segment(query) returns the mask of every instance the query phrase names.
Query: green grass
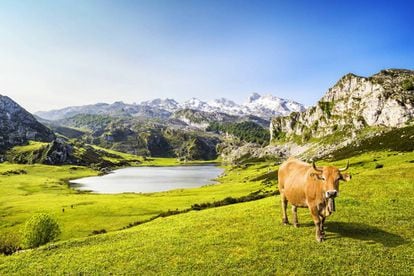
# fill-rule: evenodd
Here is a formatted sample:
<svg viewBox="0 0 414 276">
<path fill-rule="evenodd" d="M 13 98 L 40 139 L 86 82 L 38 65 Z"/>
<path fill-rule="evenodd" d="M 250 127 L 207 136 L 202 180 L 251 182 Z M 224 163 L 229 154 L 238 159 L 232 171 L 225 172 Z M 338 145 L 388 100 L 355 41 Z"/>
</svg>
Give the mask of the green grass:
<svg viewBox="0 0 414 276">
<path fill-rule="evenodd" d="M 61 240 L 72 238 L 88 236 L 95 230 L 105 229 L 109 231 L 118 230 L 134 222 L 146 220 L 169 210 L 187 210 L 191 205 L 222 200 L 227 197 L 240 197 L 262 189 L 269 190 L 264 184 L 264 180 L 251 181 L 258 175 L 267 173 L 268 168 L 262 165 L 252 166 L 250 170 L 234 169 L 220 179 L 220 184 L 191 189 L 180 189 L 161 193 L 143 194 L 137 194 L 129 193 L 113 195 L 82 193 L 69 188 L 66 180 L 95 175 L 96 171 L 84 167 L 72 166 L 23 165 L 5 163 L 0 165 L 0 212 L 2 217 L 0 221 L 0 233 L 11 231 L 19 231 L 26 220 L 33 214 L 43 212 L 50 213 L 57 217 L 62 229 Z M 143 165 L 162 166 L 179 164 L 175 159 L 159 158 L 150 159 L 143 162 Z M 22 170 L 27 173 L 21 174 L 14 174 L 9 172 L 17 172 Z"/>
<path fill-rule="evenodd" d="M 414 195 L 414 153 L 379 152 L 365 154 L 351 158 L 352 181 L 341 185 L 340 196 L 336 201 L 337 212 L 327 220 L 327 241 L 318 244 L 314 238 L 314 227 L 307 209 L 299 209 L 300 228 L 282 225 L 280 204 L 278 196 L 255 201 L 157 219 L 142 225 L 118 232 L 50 244 L 35 250 L 28 250 L 9 257 L 0 257 L 0 273 L 5 274 L 111 274 L 179 275 L 210 274 L 235 275 L 258 274 L 353 274 L 412 275 L 414 271 L 414 213 L 411 206 Z M 256 169 L 262 170 L 259 164 L 246 170 L 251 178 Z M 374 169 L 379 162 L 384 166 L 380 169 Z M 241 182 L 248 175 L 238 175 Z M 343 166 L 344 160 L 334 163 Z"/>
<path fill-rule="evenodd" d="M 218 160 L 207 160 L 185 161 L 187 162 L 180 161 L 176 158 L 151 157 L 143 158 L 145 157 L 130 154 L 108 149 L 94 145 L 91 145 L 94 149 L 102 153 L 102 158 L 105 160 L 115 164 L 128 162 L 130 165 L 139 166 L 170 166 L 200 164 L 211 164 L 218 163 Z M 141 163 L 136 163 L 137 160 Z"/>
<path fill-rule="evenodd" d="M 14 147 L 7 152 L 5 158 L 7 160 L 19 163 L 25 163 L 30 164 L 38 162 L 36 161 L 42 159 L 43 153 L 49 145 L 50 144 L 46 142 L 30 141 L 27 145 L 17 146 Z"/>
<path fill-rule="evenodd" d="M 412 275 L 414 271 L 414 213 L 410 207 L 414 196 L 414 153 L 374 152 L 351 158 L 352 181 L 341 185 L 340 196 L 336 201 L 337 211 L 327 221 L 327 241 L 318 244 L 314 238 L 314 227 L 307 209 L 299 209 L 300 228 L 282 225 L 279 196 L 251 202 L 204 210 L 158 219 L 136 227 L 107 234 L 55 243 L 33 250 L 29 250 L 7 257 L 0 257 L 0 274 L 37 274 L 110 274 L 213 274 L 355 274 Z M 253 166 L 246 170 L 239 169 L 229 172 L 227 182 L 234 178 L 235 188 L 256 173 L 261 175 L 267 167 L 263 164 Z M 214 187 L 222 191 L 226 190 L 226 185 L 231 187 L 222 195 L 232 192 L 232 183 L 197 189 L 193 189 L 192 193 L 199 194 Z M 157 201 L 165 197 L 180 196 L 176 192 L 162 193 L 157 196 Z M 384 165 L 382 169 L 375 169 L 377 163 Z M 342 166 L 345 161 L 337 161 L 336 165 Z"/>
<path fill-rule="evenodd" d="M 368 134 L 374 132 L 370 129 L 366 130 L 360 134 L 361 138 L 347 146 L 337 150 L 332 153 L 333 159 L 341 159 L 347 156 L 357 155 L 367 151 L 380 150 L 389 150 L 409 152 L 414 150 L 414 125 L 406 126 L 406 127 L 390 129 L 381 129 L 386 132 L 375 135 L 368 138 L 364 137 Z M 380 128 L 376 128 L 375 131 L 381 130 Z"/>
<path fill-rule="evenodd" d="M 36 151 L 48 146 L 50 144 L 47 142 L 29 141 L 28 145 L 18 146 L 13 147 L 11 151 L 15 152 L 16 153 L 26 153 Z"/>
</svg>

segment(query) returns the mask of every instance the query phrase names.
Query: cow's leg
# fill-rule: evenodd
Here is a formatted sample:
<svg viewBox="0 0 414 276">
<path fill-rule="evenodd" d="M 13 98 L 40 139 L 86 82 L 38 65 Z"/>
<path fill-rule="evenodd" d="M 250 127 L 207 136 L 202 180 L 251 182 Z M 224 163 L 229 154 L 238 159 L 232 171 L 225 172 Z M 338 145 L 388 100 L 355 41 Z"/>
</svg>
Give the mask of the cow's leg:
<svg viewBox="0 0 414 276">
<path fill-rule="evenodd" d="M 297 227 L 299 226 L 298 222 L 297 211 L 297 206 L 292 205 L 293 221 L 294 226 Z"/>
<path fill-rule="evenodd" d="M 325 225 L 325 221 L 326 217 L 322 217 L 321 230 L 323 235 L 325 236 L 325 230 L 323 229 Z"/>
<path fill-rule="evenodd" d="M 324 225 L 324 224 L 326 217 L 322 216 L 320 216 L 320 222 L 321 220 L 320 226 L 320 230 L 323 237 L 324 238 L 325 238 Z"/>
<path fill-rule="evenodd" d="M 288 202 L 286 198 L 283 193 L 281 193 L 281 197 L 282 209 L 283 215 L 282 220 L 283 224 L 287 225 L 289 223 L 288 220 L 287 213 L 286 211 Z"/>
<path fill-rule="evenodd" d="M 316 239 L 318 242 L 322 242 L 324 238 L 323 234 L 321 232 L 321 228 L 322 222 L 319 215 L 318 208 L 316 207 L 309 207 L 309 209 L 315 225 L 316 235 Z"/>
</svg>

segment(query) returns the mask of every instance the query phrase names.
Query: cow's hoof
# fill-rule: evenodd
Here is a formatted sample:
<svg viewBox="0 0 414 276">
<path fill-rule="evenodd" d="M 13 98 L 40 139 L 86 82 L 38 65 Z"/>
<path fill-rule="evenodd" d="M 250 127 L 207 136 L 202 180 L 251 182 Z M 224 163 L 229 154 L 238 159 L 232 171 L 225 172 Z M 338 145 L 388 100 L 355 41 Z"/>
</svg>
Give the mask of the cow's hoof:
<svg viewBox="0 0 414 276">
<path fill-rule="evenodd" d="M 318 237 L 316 237 L 316 240 L 319 242 L 323 242 L 324 241 L 324 237 L 322 236 Z"/>
<path fill-rule="evenodd" d="M 299 228 L 299 223 L 294 223 L 294 227 L 297 228 Z"/>
<path fill-rule="evenodd" d="M 284 220 L 281 222 L 285 225 L 289 225 L 289 221 L 288 220 Z"/>
</svg>

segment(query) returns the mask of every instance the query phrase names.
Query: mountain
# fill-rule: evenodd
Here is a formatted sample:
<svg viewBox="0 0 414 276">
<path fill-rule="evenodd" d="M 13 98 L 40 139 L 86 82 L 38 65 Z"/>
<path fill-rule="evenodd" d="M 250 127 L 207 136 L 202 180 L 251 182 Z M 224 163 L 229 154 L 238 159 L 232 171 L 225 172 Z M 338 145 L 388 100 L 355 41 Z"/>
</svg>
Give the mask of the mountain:
<svg viewBox="0 0 414 276">
<path fill-rule="evenodd" d="M 16 145 L 21 145 L 26 144 L 29 140 L 49 142 L 53 140 L 55 136 L 51 130 L 37 121 L 35 117 L 11 99 L 9 97 L 0 95 L 0 151 L 3 151 Z"/>
<path fill-rule="evenodd" d="M 173 118 L 166 120 L 159 120 L 155 119 L 129 116 L 125 117 L 120 117 L 98 114 L 79 114 L 75 116 L 55 121 L 51 123 L 51 127 L 56 130 L 59 134 L 67 136 L 66 133 L 77 136 L 76 140 L 83 143 L 99 146 L 109 149 L 141 156 L 166 157 L 176 157 L 184 160 L 201 159 L 213 159 L 217 157 L 216 146 L 220 141 L 220 136 L 214 133 L 206 133 L 205 131 L 194 128 L 189 128 L 188 125 L 181 121 Z M 82 132 L 79 136 L 77 132 Z"/>
<path fill-rule="evenodd" d="M 152 108 L 156 108 L 165 110 L 171 112 L 171 113 L 176 111 L 181 108 L 179 103 L 173 99 L 168 99 L 170 98 L 165 99 L 161 99 L 157 98 L 159 99 L 155 99 L 148 101 L 144 101 L 139 104 L 145 106 Z"/>
<path fill-rule="evenodd" d="M 272 118 L 269 129 L 270 133 L 270 144 L 264 148 L 256 144 L 236 143 L 232 141 L 225 141 L 218 147 L 223 161 L 237 165 L 248 162 L 293 156 L 306 160 L 328 159 L 333 160 L 342 159 L 365 152 L 379 150 L 402 151 L 414 151 L 414 71 L 402 69 L 387 69 L 368 77 L 358 76 L 350 73 L 340 78 L 336 84 L 328 90 L 322 98 L 313 106 L 302 112 L 293 112 L 286 116 L 279 116 Z M 253 94 L 250 100 L 254 102 L 261 98 Z"/>
<path fill-rule="evenodd" d="M 296 153 L 307 151 L 310 155 L 322 156 L 334 151 L 341 147 L 346 147 L 352 143 L 361 144 L 363 140 L 370 139 L 374 136 L 381 135 L 396 128 L 400 128 L 413 125 L 414 121 L 414 70 L 388 69 L 380 72 L 370 77 L 364 77 L 351 74 L 345 75 L 332 87 L 326 93 L 315 105 L 302 112 L 294 112 L 287 116 L 272 118 L 270 126 L 271 140 L 273 144 L 280 144 L 286 142 L 293 142 L 302 146 L 296 149 Z M 414 143 L 414 135 L 403 138 L 409 143 Z M 402 139 L 402 137 L 395 137 L 395 140 Z"/>
<path fill-rule="evenodd" d="M 390 70 L 384 70 L 368 78 L 354 75 L 355 74 L 348 74 L 343 77 L 331 88 L 326 93 L 318 102 L 316 105 L 301 113 L 293 113 L 288 116 L 274 118 L 271 123 L 271 130 L 273 139 L 286 135 L 288 136 L 297 135 L 317 138 L 332 134 L 337 131 L 359 130 L 368 127 L 378 126 L 381 127 L 400 127 L 413 120 L 414 116 L 414 92 L 411 86 L 407 88 L 404 84 L 408 82 L 414 81 L 414 71 L 408 70 L 388 69 Z"/>
<path fill-rule="evenodd" d="M 305 111 L 304 106 L 296 102 L 269 95 L 262 96 L 254 92 L 249 98 L 247 102 L 242 104 L 238 104 L 233 101 L 223 98 L 218 99 L 208 102 L 202 101 L 196 98 L 192 98 L 181 103 L 178 102 L 173 99 L 156 99 L 135 104 L 126 104 L 122 102 L 116 102 L 112 104 L 101 103 L 90 105 L 68 107 L 61 109 L 46 111 L 41 111 L 34 113 L 40 117 L 49 120 L 57 120 L 72 117 L 79 114 L 108 115 L 115 116 L 127 116 L 151 118 L 166 119 L 170 118 L 175 112 L 185 109 L 190 109 L 198 111 L 213 113 L 225 113 L 235 116 L 249 116 L 253 115 L 261 118 L 267 120 L 274 116 L 286 115 L 292 112 Z"/>
<path fill-rule="evenodd" d="M 212 123 L 219 123 L 242 122 L 247 122 L 245 121 L 253 122 L 263 127 L 269 127 L 269 121 L 253 115 L 242 115 L 244 116 L 229 115 L 228 113 L 216 112 L 209 112 L 192 109 L 180 109 L 173 114 L 171 117 L 183 122 L 189 126 L 201 129 L 205 129 Z"/>
<path fill-rule="evenodd" d="M 78 106 L 74 106 L 48 111 L 40 111 L 35 113 L 35 115 L 48 120 L 56 120 L 73 117 L 73 116 L 81 114 L 103 115 L 118 116 L 133 116 L 137 117 L 158 118 L 167 118 L 172 114 L 167 110 L 163 109 L 156 106 L 156 104 L 152 105 L 145 104 L 141 105 L 133 104 L 126 104 L 119 101 L 111 104 L 103 103 L 99 103 L 91 105 Z"/>
<path fill-rule="evenodd" d="M 293 112 L 301 112 L 306 110 L 303 105 L 298 103 L 294 101 L 284 99 L 269 95 L 262 96 L 256 93 L 255 93 L 250 96 L 248 100 L 243 106 L 248 110 L 244 111 L 247 113 L 253 114 L 260 117 L 266 118 L 270 118 L 276 116 L 285 116 Z"/>
<path fill-rule="evenodd" d="M 211 113 L 224 113 L 235 116 L 246 116 L 253 115 L 261 118 L 267 120 L 274 116 L 283 116 L 293 112 L 299 112 L 305 110 L 304 106 L 296 102 L 280 98 L 270 95 L 266 95 L 262 96 L 257 93 L 253 93 L 244 104 L 238 104 L 231 100 L 224 98 L 217 99 L 208 102 L 202 101 L 196 98 L 192 98 L 180 104 L 175 101 L 170 99 L 162 100 L 158 99 L 152 101 L 152 107 L 163 108 L 166 106 L 165 101 L 173 101 L 174 104 L 168 104 L 168 107 L 174 107 L 167 110 L 173 112 L 182 109 L 189 109 Z M 153 104 L 159 102 L 161 104 Z"/>
</svg>

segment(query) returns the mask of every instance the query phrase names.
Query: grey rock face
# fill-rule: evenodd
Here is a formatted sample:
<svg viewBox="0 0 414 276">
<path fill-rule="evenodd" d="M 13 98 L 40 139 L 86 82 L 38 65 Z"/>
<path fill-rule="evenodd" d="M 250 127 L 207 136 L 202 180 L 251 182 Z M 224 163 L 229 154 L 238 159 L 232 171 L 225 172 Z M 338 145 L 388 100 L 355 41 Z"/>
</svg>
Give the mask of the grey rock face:
<svg viewBox="0 0 414 276">
<path fill-rule="evenodd" d="M 252 162 L 260 160 L 274 160 L 278 159 L 285 158 L 290 154 L 290 148 L 287 146 L 270 146 L 262 147 L 258 144 L 238 142 L 228 142 L 228 141 L 219 145 L 220 150 L 220 154 L 224 163 L 235 165 L 239 165 L 245 163 Z"/>
<path fill-rule="evenodd" d="M 27 143 L 28 140 L 43 141 L 48 142 L 53 140 L 55 136 L 51 130 L 40 123 L 28 112 L 11 99 L 9 97 L 0 95 L 0 152 L 16 145 L 21 145 Z"/>
<path fill-rule="evenodd" d="M 74 159 L 72 156 L 73 151 L 73 147 L 62 140 L 60 139 L 55 139 L 48 147 L 46 153 L 46 161 L 45 159 L 43 163 L 53 165 L 70 164 L 74 163 Z"/>
<path fill-rule="evenodd" d="M 321 137 L 341 131 L 352 135 L 352 132 L 360 130 L 368 126 L 401 127 L 413 120 L 414 116 L 414 92 L 410 86 L 404 84 L 409 83 L 414 83 L 414 71 L 408 70 L 391 69 L 384 70 L 368 78 L 357 76 L 352 74 L 348 74 L 343 77 L 331 88 L 327 92 L 316 105 L 301 113 L 293 113 L 288 116 L 283 117 L 279 117 L 272 119 L 270 127 L 271 135 L 271 140 L 277 140 L 281 137 L 291 137 L 295 135 L 300 136 L 305 140 L 311 137 Z"/>
</svg>

